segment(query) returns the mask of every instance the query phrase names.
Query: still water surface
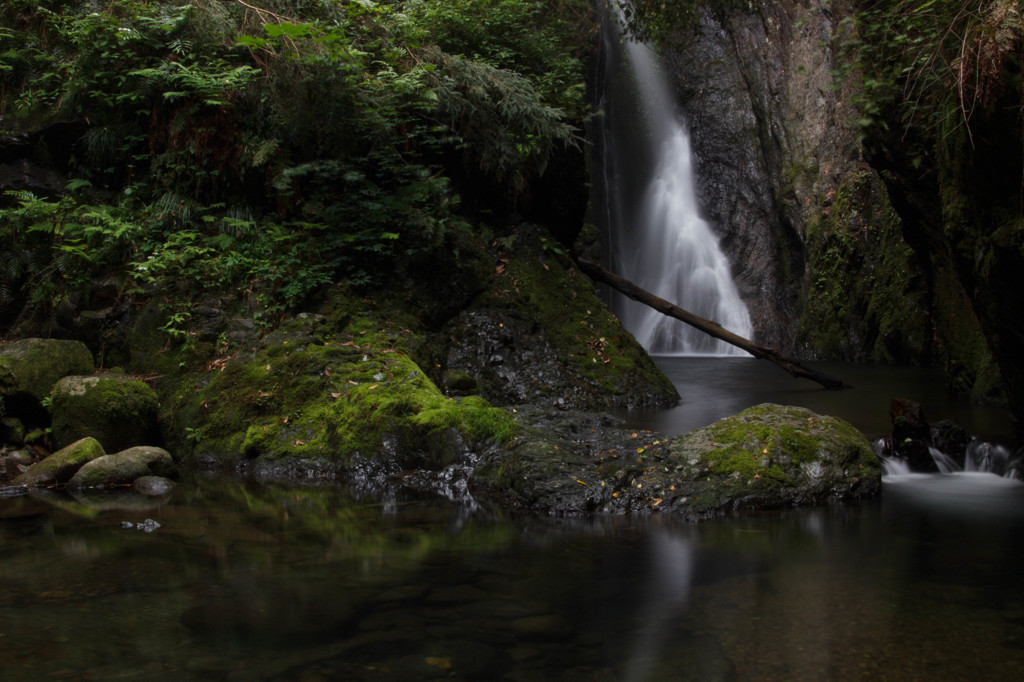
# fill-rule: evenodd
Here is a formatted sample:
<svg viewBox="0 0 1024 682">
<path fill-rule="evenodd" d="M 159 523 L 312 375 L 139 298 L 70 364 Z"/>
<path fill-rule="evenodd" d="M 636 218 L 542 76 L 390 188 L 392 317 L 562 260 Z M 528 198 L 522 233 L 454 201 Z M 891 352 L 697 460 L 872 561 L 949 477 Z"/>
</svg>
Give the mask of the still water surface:
<svg viewBox="0 0 1024 682">
<path fill-rule="evenodd" d="M 624 680 L 1019 680 L 1024 670 L 1024 484 L 981 473 L 940 476 L 906 475 L 886 479 L 881 498 L 860 504 L 745 516 L 693 525 L 662 516 L 553 519 L 400 494 L 375 499 L 334 487 L 288 488 L 216 478 L 184 480 L 169 499 L 156 503 L 129 497 L 0 498 L 0 676 L 5 680 Z"/>
<path fill-rule="evenodd" d="M 654 360 L 676 386 L 681 396 L 680 406 L 667 410 L 624 410 L 619 413 L 631 426 L 647 428 L 673 435 L 689 431 L 763 402 L 773 402 L 805 407 L 820 413 L 844 418 L 872 439 L 892 432 L 889 410 L 891 398 L 912 399 L 922 405 L 926 418 L 933 422 L 949 418 L 980 439 L 1009 444 L 1013 439 L 1013 428 L 1006 409 L 973 406 L 947 392 L 941 372 L 928 368 L 825 362 L 804 363 L 809 367 L 850 384 L 853 388 L 839 391 L 827 390 L 809 380 L 793 378 L 773 363 L 752 358 L 658 356 Z"/>
<path fill-rule="evenodd" d="M 286 489 L 221 480 L 190 480 L 171 500 L 150 509 L 89 512 L 67 501 L 62 509 L 32 498 L 0 499 L 0 666 L 5 680 L 429 680 L 1018 680 L 1024 670 L 1024 545 L 1024 485 L 979 473 L 957 487 L 954 502 L 933 476 L 887 483 L 882 498 L 865 504 L 757 515 L 689 526 L 664 517 L 541 518 L 415 499 L 359 500 L 335 488 Z M 158 522 L 151 532 L 124 523 Z"/>
</svg>

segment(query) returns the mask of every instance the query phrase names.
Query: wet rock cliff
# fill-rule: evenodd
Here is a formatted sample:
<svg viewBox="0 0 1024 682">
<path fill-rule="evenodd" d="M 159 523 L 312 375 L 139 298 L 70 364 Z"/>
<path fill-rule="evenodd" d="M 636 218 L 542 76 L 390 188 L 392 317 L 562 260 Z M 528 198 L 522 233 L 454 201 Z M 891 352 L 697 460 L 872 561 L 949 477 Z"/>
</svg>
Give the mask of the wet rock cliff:
<svg viewBox="0 0 1024 682">
<path fill-rule="evenodd" d="M 817 0 L 782 0 L 774 2 L 706 3 L 695 19 L 671 30 L 662 50 L 678 93 L 681 109 L 690 125 L 699 169 L 699 191 L 706 215 L 717 228 L 753 317 L 756 339 L 808 359 L 937 364 L 945 367 L 953 388 L 980 401 L 1000 400 L 999 371 L 991 353 L 992 340 L 1003 332 L 983 322 L 985 302 L 974 293 L 994 290 L 964 272 L 942 231 L 938 197 L 926 198 L 900 187 L 890 165 L 866 143 L 861 110 L 863 80 L 852 65 L 850 47 L 859 41 L 855 2 Z"/>
</svg>

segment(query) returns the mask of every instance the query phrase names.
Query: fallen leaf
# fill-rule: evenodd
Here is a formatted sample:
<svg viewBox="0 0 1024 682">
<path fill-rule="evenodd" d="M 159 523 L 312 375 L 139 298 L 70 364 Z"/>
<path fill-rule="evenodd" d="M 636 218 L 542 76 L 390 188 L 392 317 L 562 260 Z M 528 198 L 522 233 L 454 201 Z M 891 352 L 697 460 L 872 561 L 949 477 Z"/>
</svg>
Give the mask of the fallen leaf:
<svg viewBox="0 0 1024 682">
<path fill-rule="evenodd" d="M 368 390 L 372 390 L 376 389 L 379 385 L 380 384 L 375 384 L 373 385 L 368 387 Z"/>
<path fill-rule="evenodd" d="M 340 398 L 342 394 L 339 392 L 332 392 L 329 394 L 333 397 L 332 398 L 336 399 Z"/>
<path fill-rule="evenodd" d="M 326 376 L 330 377 L 332 374 L 331 370 L 326 368 L 324 372 Z"/>
<path fill-rule="evenodd" d="M 663 501 L 663 498 L 655 498 L 653 502 L 652 501 L 652 506 L 656 506 L 660 505 Z"/>
<path fill-rule="evenodd" d="M 577 479 L 576 482 L 579 484 L 584 486 L 588 486 L 589 485 L 585 482 L 581 480 Z"/>
<path fill-rule="evenodd" d="M 432 657 L 426 657 L 424 660 L 427 665 L 443 670 L 450 670 L 453 666 L 450 658 Z"/>
<path fill-rule="evenodd" d="M 293 441 L 293 445 L 296 446 L 301 446 L 306 444 L 306 441 L 296 439 L 298 440 Z"/>
</svg>

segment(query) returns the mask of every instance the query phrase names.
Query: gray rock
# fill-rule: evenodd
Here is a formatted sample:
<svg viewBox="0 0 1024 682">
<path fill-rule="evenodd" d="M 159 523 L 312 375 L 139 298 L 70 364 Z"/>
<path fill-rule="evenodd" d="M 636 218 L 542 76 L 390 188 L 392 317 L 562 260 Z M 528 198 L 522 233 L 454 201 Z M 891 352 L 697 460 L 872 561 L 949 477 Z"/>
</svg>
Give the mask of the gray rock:
<svg viewBox="0 0 1024 682">
<path fill-rule="evenodd" d="M 881 465 L 867 440 L 848 423 L 801 408 L 763 404 L 698 430 L 671 439 L 649 432 L 629 432 L 614 428 L 587 429 L 593 418 L 564 413 L 547 420 L 531 414 L 529 425 L 524 425 L 525 436 L 515 448 L 489 453 L 473 473 L 474 493 L 495 490 L 502 499 L 522 507 L 557 513 L 615 512 L 630 511 L 670 512 L 694 519 L 711 517 L 739 509 L 766 509 L 817 503 L 831 499 L 856 499 L 878 494 L 881 483 Z"/>
<path fill-rule="evenodd" d="M 133 490 L 144 495 L 151 496 L 161 496 L 166 494 L 173 490 L 176 485 L 174 481 L 168 478 L 160 476 L 152 476 L 148 475 L 139 477 L 133 481 L 132 486 Z"/>
<path fill-rule="evenodd" d="M 171 477 L 176 476 L 176 467 L 170 454 L 161 448 L 146 446 L 137 446 L 117 453 L 99 457 L 82 466 L 68 482 L 69 487 L 79 488 L 125 484 L 130 484 L 141 477 L 150 476 Z"/>
</svg>

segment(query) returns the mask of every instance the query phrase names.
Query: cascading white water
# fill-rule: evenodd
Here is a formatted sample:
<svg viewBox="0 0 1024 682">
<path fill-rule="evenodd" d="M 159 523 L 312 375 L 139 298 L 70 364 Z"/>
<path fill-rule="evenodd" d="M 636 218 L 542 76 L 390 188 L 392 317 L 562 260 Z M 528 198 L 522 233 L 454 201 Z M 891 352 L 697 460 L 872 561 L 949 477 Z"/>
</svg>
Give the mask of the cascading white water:
<svg viewBox="0 0 1024 682">
<path fill-rule="evenodd" d="M 637 96 L 642 104 L 642 120 L 650 146 L 646 151 L 652 169 L 645 169 L 649 176 L 639 183 L 632 179 L 636 197 L 623 197 L 631 179 L 619 176 L 637 171 L 622 154 L 637 155 L 638 150 L 615 142 L 613 133 L 606 133 L 604 148 L 605 190 L 609 202 L 619 202 L 607 211 L 613 253 L 612 266 L 619 274 L 658 296 L 748 339 L 752 329 L 749 314 L 737 291 L 728 261 L 707 221 L 702 218 L 696 194 L 693 161 L 688 133 L 674 110 L 671 90 L 649 47 L 629 39 L 620 40 L 616 31 L 606 30 L 606 48 L 611 54 L 620 46 L 609 42 L 609 38 L 621 44 L 635 80 Z M 652 354 L 743 355 L 742 351 L 648 307 L 623 297 L 613 302 L 613 309 L 641 344 Z M 616 108 L 606 107 L 605 127 L 621 130 L 627 126 L 615 121 Z"/>
</svg>

